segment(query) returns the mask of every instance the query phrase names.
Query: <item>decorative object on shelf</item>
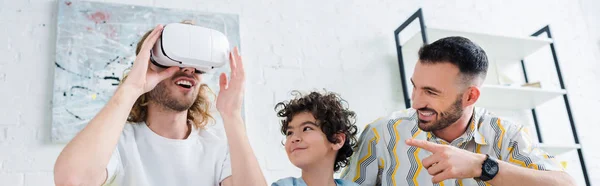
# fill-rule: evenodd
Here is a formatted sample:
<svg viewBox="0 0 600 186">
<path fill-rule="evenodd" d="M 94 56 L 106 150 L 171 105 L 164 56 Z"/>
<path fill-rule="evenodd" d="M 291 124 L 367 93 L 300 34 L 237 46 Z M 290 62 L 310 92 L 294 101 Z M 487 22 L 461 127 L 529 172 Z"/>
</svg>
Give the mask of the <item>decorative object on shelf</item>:
<svg viewBox="0 0 600 186">
<path fill-rule="evenodd" d="M 526 83 L 521 86 L 525 87 L 531 87 L 538 88 L 542 88 L 542 86 L 541 82 L 537 81 L 539 82 L 536 82 Z"/>
</svg>

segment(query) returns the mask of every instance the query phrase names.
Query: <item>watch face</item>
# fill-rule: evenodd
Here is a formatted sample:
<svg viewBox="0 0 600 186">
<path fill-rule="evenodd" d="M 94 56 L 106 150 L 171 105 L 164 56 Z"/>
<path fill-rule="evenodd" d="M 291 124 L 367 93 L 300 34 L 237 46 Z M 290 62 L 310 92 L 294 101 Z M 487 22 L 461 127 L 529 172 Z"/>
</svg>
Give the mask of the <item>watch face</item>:
<svg viewBox="0 0 600 186">
<path fill-rule="evenodd" d="M 485 172 L 491 175 L 495 175 L 498 171 L 498 167 L 496 163 L 495 165 L 494 162 L 486 162 L 484 166 L 484 168 Z"/>
</svg>

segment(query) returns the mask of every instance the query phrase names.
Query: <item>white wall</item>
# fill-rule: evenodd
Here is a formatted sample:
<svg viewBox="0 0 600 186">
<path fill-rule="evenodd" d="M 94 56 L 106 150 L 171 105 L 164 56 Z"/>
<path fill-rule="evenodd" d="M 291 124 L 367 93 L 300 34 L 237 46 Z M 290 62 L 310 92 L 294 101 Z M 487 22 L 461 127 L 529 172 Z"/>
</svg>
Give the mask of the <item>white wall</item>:
<svg viewBox="0 0 600 186">
<path fill-rule="evenodd" d="M 581 8 L 585 18 L 590 36 L 590 39 L 593 45 L 592 48 L 595 52 L 597 56 L 596 60 L 598 64 L 600 61 L 600 10 L 600 1 L 594 0 L 581 0 Z"/>
<path fill-rule="evenodd" d="M 305 90 L 325 88 L 339 93 L 350 103 L 350 107 L 358 113 L 358 123 L 361 128 L 369 121 L 403 107 L 403 103 L 394 44 L 393 31 L 399 24 L 420 7 L 424 8 L 426 23 L 447 28 L 508 35 L 525 36 L 547 24 L 551 25 L 576 121 L 579 129 L 590 175 L 600 175 L 600 142 L 594 139 L 594 131 L 600 130 L 600 123 L 592 117 L 598 113 L 594 106 L 600 103 L 600 99 L 596 93 L 600 91 L 598 58 L 594 56 L 592 46 L 599 44 L 589 40 L 590 33 L 579 1 L 476 1 L 394 1 L 390 0 L 368 1 L 323 1 L 229 0 L 223 1 L 168 0 L 130 0 L 128 4 L 240 14 L 243 54 L 248 72 L 248 91 L 247 95 L 248 129 L 252 144 L 269 181 L 288 176 L 298 176 L 300 172 L 289 163 L 280 143 L 282 138 L 278 131 L 278 121 L 273 110 L 274 103 L 289 98 L 289 91 L 295 89 Z M 52 185 L 52 171 L 54 161 L 63 146 L 50 144 L 51 103 L 54 72 L 54 60 L 56 25 L 56 0 L 0 1 L 0 105 L 0 184 L 5 185 Z M 563 129 L 549 126 L 543 129 L 547 140 Z M 592 183 L 600 184 L 600 177 L 592 177 Z M 584 185 L 580 175 L 576 175 L 580 184 Z M 121 2 L 117 0 L 103 0 L 103 2 Z"/>
</svg>

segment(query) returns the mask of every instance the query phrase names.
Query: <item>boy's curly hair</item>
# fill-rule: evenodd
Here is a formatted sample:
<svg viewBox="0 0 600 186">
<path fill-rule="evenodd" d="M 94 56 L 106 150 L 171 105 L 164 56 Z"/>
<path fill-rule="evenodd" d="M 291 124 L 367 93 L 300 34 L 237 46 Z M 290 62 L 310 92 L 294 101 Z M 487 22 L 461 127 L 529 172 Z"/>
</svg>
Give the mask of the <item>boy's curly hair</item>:
<svg viewBox="0 0 600 186">
<path fill-rule="evenodd" d="M 293 91 L 292 95 L 296 95 L 296 98 L 291 100 L 277 103 L 275 107 L 278 116 L 283 118 L 281 121 L 281 132 L 285 135 L 289 123 L 295 115 L 305 112 L 310 112 L 317 121 L 317 123 L 322 131 L 326 136 L 329 142 L 334 143 L 341 143 L 337 139 L 335 135 L 344 133 L 346 137 L 343 145 L 339 150 L 336 156 L 334 166 L 334 171 L 338 171 L 339 169 L 348 165 L 350 156 L 353 154 L 353 150 L 356 146 L 356 141 L 357 128 L 355 125 L 355 112 L 348 109 L 347 102 L 338 95 L 334 93 L 326 92 L 322 94 L 318 92 L 311 92 L 307 95 L 303 96 L 299 91 Z"/>
</svg>

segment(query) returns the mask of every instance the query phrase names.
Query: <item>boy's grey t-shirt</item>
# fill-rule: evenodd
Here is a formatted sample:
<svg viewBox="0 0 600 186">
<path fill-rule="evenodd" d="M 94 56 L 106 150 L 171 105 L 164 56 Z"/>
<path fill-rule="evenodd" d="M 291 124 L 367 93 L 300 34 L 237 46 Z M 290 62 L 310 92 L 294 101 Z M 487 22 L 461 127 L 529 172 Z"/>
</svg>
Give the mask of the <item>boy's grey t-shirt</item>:
<svg viewBox="0 0 600 186">
<path fill-rule="evenodd" d="M 143 185 L 147 186 L 156 185 L 179 185 L 183 186 L 188 185 L 218 185 L 226 178 L 231 175 L 231 167 L 230 158 L 227 141 L 224 132 L 213 127 L 206 127 L 206 129 L 198 130 L 194 128 L 186 140 L 178 140 L 165 138 L 155 133 L 144 123 L 127 123 L 119 139 L 117 147 L 112 156 L 107 167 L 107 179 L 104 185 Z"/>
</svg>

